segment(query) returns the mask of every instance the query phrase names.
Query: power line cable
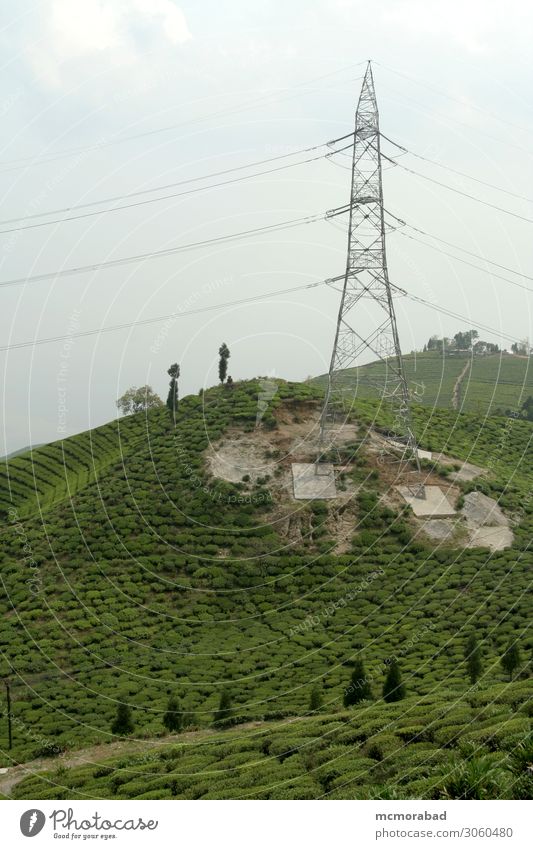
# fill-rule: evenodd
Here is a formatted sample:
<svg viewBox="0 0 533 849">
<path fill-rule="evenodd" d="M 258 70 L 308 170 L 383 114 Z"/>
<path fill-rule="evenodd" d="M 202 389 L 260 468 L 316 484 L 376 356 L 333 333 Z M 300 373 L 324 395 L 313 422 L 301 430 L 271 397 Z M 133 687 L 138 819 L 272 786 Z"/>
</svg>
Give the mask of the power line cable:
<svg viewBox="0 0 533 849">
<path fill-rule="evenodd" d="M 300 96 L 298 92 L 281 98 L 278 91 L 260 96 L 232 109 L 227 107 L 210 113 L 173 124 L 101 142 L 96 144 L 77 147 L 58 152 L 50 156 L 35 157 L 31 156 L 0 161 L 0 173 L 4 173 L 41 164 L 45 164 L 84 153 L 92 153 L 110 146 L 151 136 L 194 124 L 224 115 L 234 115 L 252 108 L 268 99 L 276 98 L 284 100 Z M 299 88 L 354 68 L 367 63 L 359 62 L 297 84 L 293 88 Z M 280 90 L 290 92 L 289 88 Z"/>
<path fill-rule="evenodd" d="M 453 318 L 470 323 L 473 327 L 495 335 L 507 341 L 513 342 L 516 341 L 516 337 L 508 335 L 491 327 L 475 321 L 471 318 L 433 303 L 428 300 L 416 295 L 410 293 L 406 290 L 396 285 L 391 282 L 391 287 L 411 300 L 422 304 L 439 312 Z"/>
<path fill-rule="evenodd" d="M 257 234 L 276 232 L 294 227 L 313 223 L 324 218 L 323 213 L 297 218 L 274 224 L 242 231 L 173 247 L 161 250 L 148 252 L 93 264 L 55 271 L 21 278 L 15 278 L 0 282 L 0 288 L 21 285 L 28 283 L 39 282 L 65 276 L 75 275 L 87 272 L 128 264 L 136 263 L 155 258 L 163 257 L 213 244 L 225 243 L 241 239 L 245 239 Z"/>
<path fill-rule="evenodd" d="M 337 276 L 313 283 L 270 292 L 250 297 L 208 306 L 186 311 L 171 313 L 161 316 L 94 329 L 59 336 L 16 343 L 0 347 L 0 352 L 30 347 L 92 336 L 140 326 L 145 326 L 169 320 L 250 303 L 281 295 L 289 294 L 330 284 L 344 279 L 344 275 Z M 468 322 L 477 328 L 493 334 L 506 341 L 515 342 L 515 338 L 482 323 L 476 323 L 471 318 L 433 303 L 426 299 L 408 292 L 403 288 L 391 282 L 391 287 L 400 294 L 415 302 L 420 303 L 440 313 L 459 320 Z"/>
<path fill-rule="evenodd" d="M 431 91 L 437 93 L 441 96 L 481 113 L 489 116 L 492 120 L 496 120 L 503 124 L 530 134 L 532 128 L 526 128 L 511 122 L 494 113 L 468 101 L 453 96 L 435 86 L 392 68 L 379 62 L 375 61 L 374 64 L 394 74 L 426 88 Z"/>
<path fill-rule="evenodd" d="M 407 222 L 388 210 L 385 210 L 387 214 L 396 220 L 400 225 L 408 227 L 418 233 L 448 246 L 454 248 L 503 270 L 507 271 L 523 278 L 533 281 L 533 276 L 531 276 L 496 262 L 476 253 L 457 245 L 419 228 Z M 533 291 L 528 287 L 522 287 L 529 291 Z M 512 281 L 508 281 L 517 285 L 521 285 Z M 429 248 L 434 246 L 427 245 Z M 399 228 L 392 228 L 396 230 Z M 401 235 L 408 235 L 403 233 Z"/>
<path fill-rule="evenodd" d="M 102 209 L 64 217 L 57 219 L 0 230 L 0 235 L 30 230 L 56 224 L 92 217 L 160 202 L 166 200 L 173 199 L 238 183 L 261 176 L 281 171 L 320 160 L 332 154 L 320 154 L 320 155 L 300 161 L 279 166 L 250 174 L 244 175 L 219 182 L 156 197 L 140 200 L 106 209 Z"/>
<path fill-rule="evenodd" d="M 465 127 L 470 133 L 475 132 L 489 139 L 507 147 L 511 147 L 524 153 L 531 157 L 533 155 L 533 151 L 508 139 L 504 139 L 487 132 L 474 125 L 474 126 L 449 115 L 446 116 L 434 111 L 430 112 L 421 105 L 419 101 L 414 98 L 408 96 L 385 84 L 384 88 L 393 94 L 396 104 L 398 96 L 402 98 L 407 102 L 414 105 L 417 111 L 433 120 L 437 119 L 446 124 L 451 122 L 461 127 Z"/>
<path fill-rule="evenodd" d="M 402 236 L 430 248 L 431 249 L 456 261 L 496 278 L 504 281 L 514 286 L 533 294 L 533 289 L 513 280 L 498 274 L 488 269 L 476 265 L 460 257 L 455 256 L 452 254 L 400 230 L 398 231 Z"/>
<path fill-rule="evenodd" d="M 288 153 L 253 161 L 245 164 L 169 183 L 154 187 L 118 195 L 111 196 L 80 204 L 72 204 L 68 206 L 51 210 L 13 217 L 9 219 L 0 220 L 0 226 L 21 222 L 50 215 L 57 215 L 108 203 L 124 200 L 197 182 L 204 180 L 218 177 L 288 158 L 292 156 L 313 152 L 346 138 L 345 136 L 339 139 L 296 150 Z"/>
<path fill-rule="evenodd" d="M 342 279 L 344 275 L 339 276 L 312 283 L 266 293 L 189 310 L 176 312 L 147 319 L 143 319 L 75 333 L 7 345 L 0 348 L 0 352 L 46 344 L 91 336 L 141 326 L 149 325 L 165 321 L 202 313 L 251 303 L 269 298 L 314 288 L 324 285 L 328 285 Z"/>
<path fill-rule="evenodd" d="M 457 175 L 471 180 L 485 186 L 529 203 L 533 203 L 533 199 L 511 191 L 504 188 L 477 178 L 467 173 L 458 170 L 430 158 L 414 152 L 408 149 L 402 145 L 394 141 L 380 131 L 380 136 L 401 150 L 405 154 L 409 154 L 421 160 L 441 168 Z"/>
<path fill-rule="evenodd" d="M 419 172 L 397 161 L 381 152 L 381 156 L 386 160 L 396 165 L 403 170 L 410 174 L 414 175 L 462 196 L 470 199 L 478 203 L 498 211 L 529 223 L 533 223 L 533 219 L 527 217 L 501 207 L 497 205 L 483 200 L 477 197 Z"/>
<path fill-rule="evenodd" d="M 429 238 L 433 238 L 447 245 L 464 252 L 483 261 L 522 277 L 533 281 L 533 277 L 500 264 L 487 259 L 484 257 L 431 234 L 425 231 L 415 227 L 389 211 L 385 210 L 387 214 L 399 223 L 400 227 L 390 225 L 392 232 L 397 231 L 403 236 L 410 239 L 450 258 L 491 276 L 500 279 L 526 291 L 533 293 L 533 289 L 518 282 L 498 274 L 489 269 L 483 268 L 460 257 L 458 257 L 403 231 L 399 228 L 405 226 Z M 329 223 L 334 224 L 334 218 L 340 215 L 346 214 L 350 209 L 350 205 L 348 204 L 341 207 L 330 210 L 326 213 L 326 219 Z"/>
</svg>

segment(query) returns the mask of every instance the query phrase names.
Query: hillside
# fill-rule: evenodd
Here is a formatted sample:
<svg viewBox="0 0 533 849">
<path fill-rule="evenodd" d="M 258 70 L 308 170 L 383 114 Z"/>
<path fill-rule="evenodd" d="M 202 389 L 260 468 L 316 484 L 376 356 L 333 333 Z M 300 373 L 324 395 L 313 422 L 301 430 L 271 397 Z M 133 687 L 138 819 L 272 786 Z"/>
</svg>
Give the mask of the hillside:
<svg viewBox="0 0 533 849">
<path fill-rule="evenodd" d="M 221 732 L 189 732 L 167 745 L 162 740 L 149 744 L 122 743 L 120 752 L 101 761 L 102 751 L 92 752 L 83 766 L 70 766 L 67 757 L 43 772 L 43 764 L 36 765 L 36 775 L 25 778 L 14 787 L 14 798 L 125 799 L 246 799 L 455 798 L 472 793 L 472 775 L 477 777 L 476 795 L 482 798 L 531 798 L 533 780 L 526 770 L 533 754 L 532 744 L 515 743 L 529 733 L 531 711 L 529 682 L 497 685 L 479 692 L 474 687 L 457 700 L 450 692 L 450 702 L 445 701 L 446 692 L 420 698 L 407 698 L 399 704 L 364 704 L 356 711 L 311 715 Z"/>
<path fill-rule="evenodd" d="M 493 414 L 506 409 L 518 411 L 528 396 L 533 395 L 533 370 L 529 359 L 511 354 L 495 354 L 471 357 L 461 352 L 443 355 L 436 351 L 404 355 L 406 376 L 412 393 L 418 403 L 431 407 L 435 406 L 481 414 Z M 382 384 L 386 375 L 386 367 L 384 363 L 377 361 L 356 368 L 346 369 L 343 373 L 343 382 L 349 395 L 348 389 L 360 398 L 369 399 L 376 397 L 376 384 Z M 325 375 L 315 378 L 317 385 L 325 385 Z"/>
<path fill-rule="evenodd" d="M 12 681 L 14 748 L 8 753 L 4 701 L 0 728 L 2 765 L 113 740 L 110 729 L 119 701 L 131 705 L 136 738 L 161 737 L 168 696 L 177 696 L 187 729 L 211 727 L 223 688 L 231 691 L 234 722 L 268 722 L 303 716 L 296 732 L 285 720 L 277 727 L 275 748 L 262 751 L 275 767 L 271 782 L 297 776 L 302 762 L 277 755 L 325 733 L 318 727 L 357 727 L 369 716 L 364 745 L 386 726 L 392 753 L 401 745 L 416 761 L 427 748 L 449 749 L 443 738 L 412 740 L 401 724 L 413 706 L 413 728 L 424 722 L 415 705 L 435 704 L 435 715 L 460 728 L 456 737 L 505 722 L 507 729 L 493 744 L 480 735 L 481 754 L 516 746 L 526 736 L 529 640 L 526 599 L 533 516 L 531 503 L 533 426 L 526 422 L 415 407 L 415 421 L 421 447 L 484 467 L 479 478 L 452 481 L 458 503 L 474 490 L 496 499 L 512 525 L 513 545 L 497 552 L 485 547 L 466 548 L 457 538 L 437 543 L 421 533 L 409 510 L 393 498 L 394 480 L 376 462 L 365 436 L 371 424 L 376 435 L 388 429 L 387 411 L 360 399 L 351 412 L 354 436 L 345 447 L 345 464 L 338 472 L 339 502 L 294 502 L 287 484 L 291 458 L 311 451 L 304 436 L 317 425 L 320 390 L 312 385 L 281 382 L 256 428 L 261 383 L 252 381 L 182 399 L 175 431 L 165 409 L 130 417 L 18 457 L 5 465 L 2 538 L 1 673 Z M 355 709 L 348 718 L 341 702 L 356 658 L 364 660 L 375 701 Z M 222 734 L 218 757 L 228 769 L 253 761 L 260 737 L 246 731 L 226 744 Z M 388 662 L 398 656 L 409 700 L 394 710 L 380 700 L 381 689 Z M 464 640 L 474 629 L 483 646 L 483 676 L 472 691 L 463 664 Z M 498 662 L 510 639 L 520 639 L 519 697 L 506 683 Z M 341 776 L 348 768 L 343 758 L 381 760 L 365 752 L 346 751 L 351 739 L 334 737 L 319 757 L 321 764 L 340 757 Z M 368 784 L 398 784 L 399 774 L 382 771 L 351 787 L 347 797 L 368 791 Z M 209 770 L 209 757 L 200 746 L 186 766 L 194 774 Z M 424 472 L 433 483 L 450 484 L 450 470 L 435 462 Z M 320 718 L 306 718 L 313 686 L 319 684 L 323 701 Z M 106 796 L 119 792 L 85 773 L 75 780 Z M 215 781 L 204 776 L 200 795 L 221 793 Z M 249 474 L 235 474 L 235 453 L 250 465 Z M 479 716 L 463 703 L 473 696 L 484 706 Z M 19 791 L 39 798 L 43 788 L 26 783 Z M 169 754 L 164 769 L 173 772 L 178 755 Z M 342 780 L 326 785 L 342 798 Z M 231 792 L 245 796 L 248 785 L 237 783 Z M 164 786 L 163 796 L 187 793 Z M 127 797 L 145 792 L 140 781 Z"/>
</svg>

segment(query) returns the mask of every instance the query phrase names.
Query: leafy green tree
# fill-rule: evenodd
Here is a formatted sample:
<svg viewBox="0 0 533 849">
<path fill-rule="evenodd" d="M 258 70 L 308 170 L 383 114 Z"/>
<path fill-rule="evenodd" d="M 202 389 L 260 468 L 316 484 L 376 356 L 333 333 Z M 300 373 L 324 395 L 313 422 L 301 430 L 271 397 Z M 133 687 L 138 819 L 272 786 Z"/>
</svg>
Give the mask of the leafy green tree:
<svg viewBox="0 0 533 849">
<path fill-rule="evenodd" d="M 521 658 L 519 646 L 516 640 L 511 639 L 511 640 L 507 648 L 502 657 L 500 662 L 503 669 L 509 676 L 510 682 L 513 678 L 513 676 L 516 669 L 520 664 Z"/>
<path fill-rule="evenodd" d="M 322 692 L 318 684 L 315 684 L 312 689 L 310 697 L 309 708 L 310 712 L 314 712 L 319 711 L 323 704 L 323 699 Z"/>
<path fill-rule="evenodd" d="M 168 731 L 173 732 L 180 732 L 183 727 L 183 718 L 178 699 L 174 696 L 171 696 L 168 702 L 166 711 L 163 717 L 163 724 Z"/>
<path fill-rule="evenodd" d="M 228 366 L 228 361 L 231 355 L 228 346 L 224 342 L 219 349 L 219 366 L 218 370 L 220 383 L 224 383 L 226 378 Z"/>
<path fill-rule="evenodd" d="M 465 661 L 469 678 L 472 684 L 476 683 L 482 671 L 481 652 L 476 638 L 473 633 L 468 639 L 465 645 L 464 652 Z"/>
<path fill-rule="evenodd" d="M 167 371 L 168 374 L 171 378 L 169 385 L 169 390 L 167 398 L 166 405 L 169 410 L 173 424 L 176 425 L 176 413 L 178 405 L 178 379 L 180 375 L 180 367 L 177 363 L 173 363 Z"/>
<path fill-rule="evenodd" d="M 467 331 L 459 332 L 454 335 L 455 348 L 465 350 L 471 349 L 474 342 L 478 338 L 479 334 L 476 330 L 469 330 Z"/>
<path fill-rule="evenodd" d="M 369 681 L 366 676 L 363 662 L 360 659 L 355 661 L 348 688 L 344 691 L 343 703 L 345 707 L 349 707 L 363 700 L 372 699 L 372 693 Z"/>
<path fill-rule="evenodd" d="M 117 707 L 116 717 L 111 726 L 111 731 L 115 734 L 122 736 L 132 733 L 134 726 L 130 706 L 124 703 L 119 703 Z"/>
<path fill-rule="evenodd" d="M 405 696 L 406 692 L 404 684 L 402 682 L 400 668 L 397 661 L 394 657 L 390 663 L 383 687 L 383 697 L 386 702 L 394 702 L 402 700 Z"/>
<path fill-rule="evenodd" d="M 214 715 L 215 722 L 225 719 L 231 716 L 233 711 L 232 704 L 232 699 L 231 695 L 227 689 L 223 689 L 220 696 L 219 706 Z"/>
<path fill-rule="evenodd" d="M 163 406 L 162 400 L 153 390 L 151 386 L 147 385 L 140 387 L 132 386 L 115 402 L 122 415 L 128 415 Z"/>
<path fill-rule="evenodd" d="M 515 355 L 528 356 L 530 355 L 530 351 L 529 340 L 525 339 L 518 342 L 514 342 L 511 346 L 511 350 Z"/>
</svg>

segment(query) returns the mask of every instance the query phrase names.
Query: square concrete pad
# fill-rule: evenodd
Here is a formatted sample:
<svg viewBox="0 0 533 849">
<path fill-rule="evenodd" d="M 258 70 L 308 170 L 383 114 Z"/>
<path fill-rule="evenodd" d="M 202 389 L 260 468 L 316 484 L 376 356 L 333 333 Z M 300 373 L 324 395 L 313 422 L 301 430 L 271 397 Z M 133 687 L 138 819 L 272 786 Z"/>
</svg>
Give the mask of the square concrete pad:
<svg viewBox="0 0 533 849">
<path fill-rule="evenodd" d="M 293 463 L 292 468 L 294 495 L 295 499 L 305 500 L 320 499 L 330 499 L 336 497 L 336 490 L 333 464 L 318 463 L 318 474 L 316 464 L 303 464 Z"/>
<path fill-rule="evenodd" d="M 420 517 L 442 518 L 455 515 L 456 511 L 450 503 L 440 488 L 436 486 L 425 486 L 425 499 L 418 498 L 413 495 L 409 487 L 403 486 L 397 486 L 397 490 L 411 507 L 415 516 Z"/>
<path fill-rule="evenodd" d="M 417 448 L 418 459 L 423 459 L 432 460 L 432 452 L 424 450 Z M 391 439 L 385 440 L 394 448 L 400 450 L 404 452 L 406 448 L 405 444 L 396 441 Z"/>
</svg>

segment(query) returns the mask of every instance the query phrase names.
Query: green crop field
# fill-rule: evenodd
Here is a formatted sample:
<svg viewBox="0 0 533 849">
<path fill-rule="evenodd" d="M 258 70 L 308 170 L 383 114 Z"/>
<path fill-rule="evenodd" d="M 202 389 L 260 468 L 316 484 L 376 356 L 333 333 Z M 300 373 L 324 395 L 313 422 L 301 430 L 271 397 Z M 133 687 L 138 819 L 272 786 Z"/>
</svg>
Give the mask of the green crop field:
<svg viewBox="0 0 533 849">
<path fill-rule="evenodd" d="M 92 772 L 88 767 L 62 777 L 67 794 L 136 797 L 248 795 L 308 798 L 327 793 L 341 799 L 368 794 L 376 784 L 396 794 L 446 792 L 439 773 L 474 734 L 476 757 L 506 758 L 527 739 L 530 642 L 527 598 L 533 524 L 531 497 L 533 424 L 418 405 L 413 413 L 421 445 L 485 466 L 485 477 L 459 486 L 464 493 L 477 488 L 494 498 L 513 519 L 514 543 L 504 551 L 426 544 L 413 537 L 409 517 L 382 504 L 384 482 L 377 473 L 362 482 L 359 467 L 349 473 L 358 484 L 357 517 L 343 553 L 336 553 L 330 525 L 332 505 L 325 502 L 299 503 L 296 509 L 309 530 L 296 542 L 283 534 L 269 478 L 231 483 L 211 476 L 204 452 L 227 433 L 254 433 L 260 383 L 249 381 L 182 399 L 175 431 L 164 408 L 140 414 L 12 459 L 5 474 L 2 506 L 0 676 L 11 678 L 13 749 L 7 750 L 6 700 L 0 702 L 0 766 L 62 752 L 68 753 L 114 739 L 111 727 L 119 703 L 130 704 L 136 738 L 164 738 L 163 718 L 170 695 L 178 698 L 186 729 L 211 728 L 222 690 L 231 692 L 233 723 L 268 723 L 257 732 L 221 731 L 208 746 L 199 743 Z M 276 429 L 279 413 L 295 424 L 318 411 L 320 386 L 279 382 L 278 392 L 263 418 L 260 433 Z M 371 684 L 373 701 L 345 712 L 342 701 L 356 659 L 363 658 Z M 380 693 L 390 658 L 398 656 L 408 697 L 399 706 L 384 705 Z M 474 629 L 482 646 L 483 676 L 472 690 L 463 662 L 464 640 Z M 370 400 L 356 399 L 351 415 L 359 425 L 388 426 L 387 411 Z M 499 659 L 511 639 L 520 642 L 521 660 L 509 687 Z M 27 779 L 15 792 L 37 798 L 53 791 L 38 779 Z M 311 692 L 318 685 L 323 703 L 319 717 L 308 717 Z M 216 769 L 232 770 L 232 783 L 223 791 Z M 420 737 L 417 731 L 435 718 L 435 737 Z M 258 757 L 265 760 L 265 775 L 253 767 Z M 379 729 L 377 749 L 369 743 Z"/>
<path fill-rule="evenodd" d="M 533 370 L 529 359 L 509 354 L 499 354 L 471 357 L 464 354 L 447 354 L 443 356 L 435 351 L 405 355 L 404 359 L 405 373 L 413 397 L 417 402 L 426 406 L 452 408 L 454 386 L 466 366 L 467 370 L 461 382 L 457 400 L 461 410 L 480 414 L 494 413 L 508 409 L 518 411 L 529 395 L 533 395 Z M 343 371 L 341 379 L 347 398 L 354 396 L 363 399 L 376 398 L 387 377 L 387 366 L 379 361 Z M 325 375 L 314 379 L 322 388 L 325 384 Z"/>
<path fill-rule="evenodd" d="M 529 359 L 509 355 L 501 356 L 497 354 L 473 359 L 471 371 L 466 377 L 462 391 L 463 409 L 467 411 L 494 412 L 499 409 L 518 411 L 527 397 L 533 395 L 533 367 Z"/>
<path fill-rule="evenodd" d="M 16 505 L 19 517 L 25 517 L 49 508 L 68 498 L 91 482 L 97 481 L 101 471 L 120 460 L 122 453 L 142 438 L 145 424 L 139 416 L 114 422 L 81 434 L 21 453 L 12 458 L 4 458 L 0 466 L 0 513 L 5 515 L 9 506 Z"/>
<path fill-rule="evenodd" d="M 454 693 L 404 699 L 401 703 L 375 705 L 367 702 L 355 712 L 340 711 L 288 721 L 268 722 L 255 729 L 241 729 L 204 736 L 187 735 L 177 745 L 159 745 L 142 753 L 126 753 L 78 768 L 58 767 L 24 779 L 15 788 L 14 799 L 221 799 L 416 798 L 439 799 L 469 795 L 472 776 L 477 770 L 477 798 L 531 798 L 533 779 L 527 768 L 533 749 L 527 740 L 531 711 L 529 681 L 466 692 L 459 700 Z M 480 766 L 485 777 L 479 782 Z"/>
</svg>

